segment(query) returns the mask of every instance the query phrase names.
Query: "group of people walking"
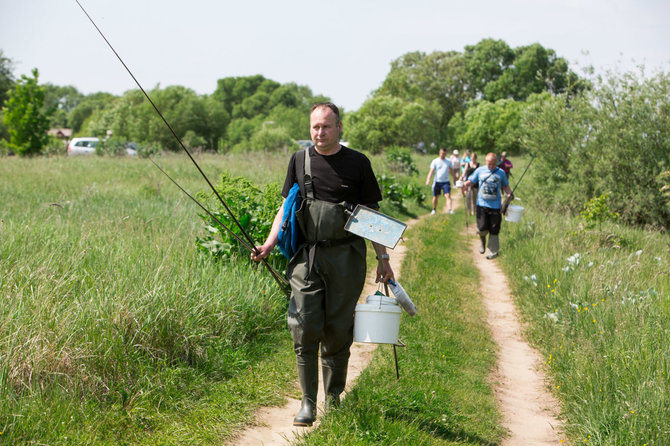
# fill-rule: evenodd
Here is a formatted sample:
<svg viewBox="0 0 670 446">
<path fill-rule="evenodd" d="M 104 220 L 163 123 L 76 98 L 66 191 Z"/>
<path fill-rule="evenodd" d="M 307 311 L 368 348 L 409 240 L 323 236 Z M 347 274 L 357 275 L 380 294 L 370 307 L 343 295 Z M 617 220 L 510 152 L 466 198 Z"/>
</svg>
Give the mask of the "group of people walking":
<svg viewBox="0 0 670 446">
<path fill-rule="evenodd" d="M 431 162 L 426 181 L 426 186 L 432 186 L 432 214 L 436 214 L 438 198 L 442 193 L 445 197 L 447 212 L 453 214 L 450 177 L 455 187 L 461 187 L 461 193 L 466 203 L 466 212 L 476 217 L 478 232 L 481 240 L 480 253 L 485 254 L 488 259 L 492 259 L 498 256 L 499 248 L 499 234 L 502 217 L 502 191 L 511 197 L 512 192 L 509 186 L 510 169 L 514 166 L 507 157 L 507 153 L 503 152 L 499 160 L 495 153 L 486 154 L 485 166 L 481 166 L 477 159 L 476 153 L 467 150 L 462 158 L 457 150 L 453 150 L 452 155 L 447 159 L 447 149 L 440 148 L 438 157 Z"/>
</svg>

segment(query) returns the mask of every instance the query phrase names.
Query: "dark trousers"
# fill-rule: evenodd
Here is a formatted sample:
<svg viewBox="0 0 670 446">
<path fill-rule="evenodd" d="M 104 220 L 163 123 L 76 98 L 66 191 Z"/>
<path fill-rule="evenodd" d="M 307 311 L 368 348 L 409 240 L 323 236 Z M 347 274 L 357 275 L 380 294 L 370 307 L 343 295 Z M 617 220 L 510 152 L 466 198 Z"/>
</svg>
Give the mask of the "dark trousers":
<svg viewBox="0 0 670 446">
<path fill-rule="evenodd" d="M 500 231 L 502 217 L 500 209 L 494 209 L 486 207 L 478 206 L 476 208 L 476 220 L 479 233 L 482 237 L 489 233 L 492 235 L 498 235 Z"/>
</svg>

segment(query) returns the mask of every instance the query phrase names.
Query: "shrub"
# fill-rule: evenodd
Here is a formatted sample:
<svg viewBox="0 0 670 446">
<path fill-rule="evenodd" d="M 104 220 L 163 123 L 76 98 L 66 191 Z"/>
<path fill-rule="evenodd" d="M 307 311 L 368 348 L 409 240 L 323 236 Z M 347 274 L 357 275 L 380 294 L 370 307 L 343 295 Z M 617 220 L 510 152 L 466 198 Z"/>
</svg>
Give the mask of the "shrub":
<svg viewBox="0 0 670 446">
<path fill-rule="evenodd" d="M 413 160 L 409 149 L 395 146 L 394 146 L 386 150 L 386 158 L 390 165 L 390 169 L 396 172 L 404 173 L 410 175 L 418 175 L 418 170 Z"/>
<path fill-rule="evenodd" d="M 522 117 L 523 140 L 527 149 L 539 153 L 534 175 L 537 180 L 540 205 L 548 208 L 555 204 L 575 213 L 579 211 L 583 203 L 593 196 L 609 195 L 612 211 L 620 214 L 622 223 L 667 229 L 670 219 L 670 211 L 663 196 L 663 180 L 661 173 L 668 170 L 670 157 L 670 74 L 660 74 L 651 78 L 641 78 L 629 73 L 621 76 L 601 79 L 592 90 L 575 97 L 540 95 L 532 98 Z"/>
<path fill-rule="evenodd" d="M 261 189 L 243 177 L 232 177 L 224 172 L 219 185 L 216 189 L 243 229 L 256 244 L 264 242 L 271 229 L 277 211 L 282 202 L 279 183 L 268 183 Z M 201 250 L 218 259 L 225 258 L 249 258 L 249 254 L 245 247 L 232 235 L 209 215 L 201 214 L 208 235 L 196 238 L 196 243 Z M 233 232 L 248 243 L 237 224 L 221 204 L 211 195 L 199 194 L 199 198 L 205 200 L 206 207 L 227 227 Z M 272 264 L 277 265 L 285 265 L 281 262 L 283 258 L 278 251 L 271 256 Z"/>
</svg>

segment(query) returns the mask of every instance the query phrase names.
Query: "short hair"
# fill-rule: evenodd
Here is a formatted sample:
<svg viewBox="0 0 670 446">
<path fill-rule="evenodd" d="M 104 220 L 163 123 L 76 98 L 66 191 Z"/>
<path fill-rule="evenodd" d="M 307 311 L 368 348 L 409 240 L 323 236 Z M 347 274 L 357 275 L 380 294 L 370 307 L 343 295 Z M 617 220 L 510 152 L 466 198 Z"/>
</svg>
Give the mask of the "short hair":
<svg viewBox="0 0 670 446">
<path fill-rule="evenodd" d="M 310 114 L 311 116 L 312 112 L 318 108 L 328 108 L 335 114 L 336 118 L 336 123 L 340 123 L 340 112 L 338 107 L 334 104 L 330 102 L 321 102 L 313 105 L 310 110 Z"/>
</svg>

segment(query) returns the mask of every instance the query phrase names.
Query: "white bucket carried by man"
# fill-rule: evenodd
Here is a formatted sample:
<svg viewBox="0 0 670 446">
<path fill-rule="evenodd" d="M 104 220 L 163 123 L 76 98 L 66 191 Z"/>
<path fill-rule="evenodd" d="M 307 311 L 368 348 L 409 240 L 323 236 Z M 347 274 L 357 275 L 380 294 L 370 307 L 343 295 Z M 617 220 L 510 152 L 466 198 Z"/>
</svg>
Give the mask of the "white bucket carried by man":
<svg viewBox="0 0 670 446">
<path fill-rule="evenodd" d="M 405 291 L 398 282 L 389 281 L 390 287 L 396 298 L 388 297 L 378 292 L 374 295 L 367 296 L 366 303 L 357 305 L 355 310 L 354 329 L 354 341 L 366 343 L 391 344 L 397 345 L 402 308 L 411 316 L 417 313 L 416 308 Z"/>
<path fill-rule="evenodd" d="M 509 222 L 513 222 L 517 223 L 521 221 L 522 216 L 524 209 L 524 207 L 518 205 L 510 204 L 507 208 L 505 216 L 505 220 Z"/>
</svg>

